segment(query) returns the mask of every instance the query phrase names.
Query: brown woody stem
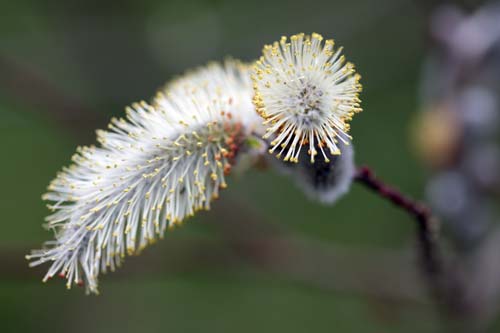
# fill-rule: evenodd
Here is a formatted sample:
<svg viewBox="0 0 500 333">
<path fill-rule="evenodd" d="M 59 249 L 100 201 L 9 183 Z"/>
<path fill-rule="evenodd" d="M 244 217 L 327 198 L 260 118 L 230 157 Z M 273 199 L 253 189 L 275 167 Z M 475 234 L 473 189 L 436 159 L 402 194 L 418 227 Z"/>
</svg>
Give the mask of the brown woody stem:
<svg viewBox="0 0 500 333">
<path fill-rule="evenodd" d="M 406 196 L 396 189 L 386 184 L 376 177 L 373 171 L 367 167 L 360 167 L 355 174 L 355 181 L 370 189 L 382 198 L 386 199 L 405 211 L 414 218 L 417 224 L 419 249 L 424 272 L 429 280 L 433 291 L 443 296 L 443 284 L 442 275 L 444 270 L 439 251 L 439 247 L 437 242 L 438 220 L 433 217 L 429 209 L 423 204 L 413 200 Z M 444 301 L 441 297 L 439 301 Z"/>
</svg>

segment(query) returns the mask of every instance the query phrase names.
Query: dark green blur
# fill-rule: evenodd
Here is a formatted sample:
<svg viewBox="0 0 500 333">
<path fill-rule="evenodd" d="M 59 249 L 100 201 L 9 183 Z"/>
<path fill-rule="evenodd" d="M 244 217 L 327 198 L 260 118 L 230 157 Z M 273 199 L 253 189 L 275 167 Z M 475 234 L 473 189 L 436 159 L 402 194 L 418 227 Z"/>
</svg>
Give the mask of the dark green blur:
<svg viewBox="0 0 500 333">
<path fill-rule="evenodd" d="M 357 164 L 370 164 L 379 175 L 415 197 L 423 196 L 425 173 L 412 150 L 410 136 L 412 118 L 418 110 L 418 84 L 420 67 L 425 57 L 424 16 L 410 0 L 248 1 L 213 0 L 94 2 L 77 1 L 53 2 L 20 0 L 0 4 L 0 225 L 0 332 L 340 332 L 438 332 L 437 314 L 427 302 L 391 299 L 375 296 L 379 284 L 368 285 L 375 293 L 366 293 L 340 286 L 327 289 L 258 269 L 244 261 L 230 266 L 207 264 L 202 256 L 199 263 L 182 264 L 184 253 L 171 251 L 181 247 L 183 239 L 201 238 L 217 244 L 219 231 L 210 222 L 225 215 L 227 197 L 296 236 L 369 255 L 373 249 L 413 258 L 414 227 L 407 216 L 358 186 L 334 207 L 325 207 L 311 202 L 286 178 L 271 172 L 253 171 L 242 177 L 233 177 L 211 212 L 201 214 L 138 257 L 125 260 L 126 271 L 102 276 L 100 286 L 101 296 L 84 296 L 84 289 L 65 290 L 64 282 L 56 280 L 41 284 L 43 269 L 27 269 L 23 255 L 53 236 L 41 227 L 48 212 L 40 198 L 49 182 L 63 165 L 67 165 L 77 145 L 93 144 L 95 128 L 104 128 L 112 115 L 120 115 L 127 104 L 151 97 L 157 88 L 186 69 L 229 55 L 249 61 L 259 56 L 262 45 L 297 32 L 318 32 L 344 46 L 346 58 L 355 63 L 362 76 L 364 112 L 355 117 L 352 124 Z M 360 264 L 351 260 L 344 268 L 355 267 Z M 179 247 L 168 246 L 173 239 Z M 156 267 L 174 265 L 175 269 Z"/>
</svg>

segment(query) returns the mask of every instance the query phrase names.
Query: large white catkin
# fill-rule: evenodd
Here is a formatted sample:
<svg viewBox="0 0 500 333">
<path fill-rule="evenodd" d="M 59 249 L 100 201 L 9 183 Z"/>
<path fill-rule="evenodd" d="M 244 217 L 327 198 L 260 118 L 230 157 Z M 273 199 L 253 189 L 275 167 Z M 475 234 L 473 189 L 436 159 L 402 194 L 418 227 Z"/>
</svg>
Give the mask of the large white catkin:
<svg viewBox="0 0 500 333">
<path fill-rule="evenodd" d="M 97 292 L 99 274 L 120 264 L 126 254 L 134 254 L 163 235 L 167 227 L 180 223 L 200 209 L 208 209 L 212 199 L 218 196 L 220 188 L 226 187 L 225 175 L 234 161 L 235 145 L 243 140 L 261 122 L 251 102 L 251 85 L 247 67 L 235 61 L 227 61 L 224 65 L 212 64 L 194 71 L 168 85 L 165 90 L 159 93 L 151 105 L 144 102 L 133 104 L 127 111 L 127 119 L 112 119 L 108 131 L 98 131 L 99 147 L 80 147 L 73 159 L 74 164 L 64 169 L 50 185 L 44 199 L 51 202 L 50 208 L 55 212 L 47 218 L 49 228 L 55 231 L 55 240 L 46 243 L 43 249 L 34 251 L 27 257 L 33 266 L 48 262 L 52 262 L 44 279 L 48 279 L 57 274 L 66 278 L 68 289 L 73 283 L 85 285 L 88 292 Z"/>
</svg>

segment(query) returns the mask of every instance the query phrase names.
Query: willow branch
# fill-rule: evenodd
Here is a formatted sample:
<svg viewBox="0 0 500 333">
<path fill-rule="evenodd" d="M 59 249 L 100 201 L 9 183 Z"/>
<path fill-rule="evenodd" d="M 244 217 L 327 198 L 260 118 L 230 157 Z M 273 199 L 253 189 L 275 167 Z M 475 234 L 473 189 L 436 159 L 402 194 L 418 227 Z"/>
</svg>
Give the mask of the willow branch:
<svg viewBox="0 0 500 333">
<path fill-rule="evenodd" d="M 386 184 L 375 176 L 374 172 L 369 167 L 362 167 L 357 170 L 354 180 L 370 189 L 382 198 L 389 201 L 409 214 L 415 220 L 418 232 L 418 242 L 423 270 L 430 282 L 434 292 L 439 293 L 439 296 L 443 296 L 444 289 L 442 277 L 444 270 L 443 263 L 440 256 L 439 247 L 437 240 L 438 220 L 432 216 L 431 212 L 425 205 L 406 196 L 396 189 Z M 440 301 L 445 300 L 440 297 Z"/>
</svg>

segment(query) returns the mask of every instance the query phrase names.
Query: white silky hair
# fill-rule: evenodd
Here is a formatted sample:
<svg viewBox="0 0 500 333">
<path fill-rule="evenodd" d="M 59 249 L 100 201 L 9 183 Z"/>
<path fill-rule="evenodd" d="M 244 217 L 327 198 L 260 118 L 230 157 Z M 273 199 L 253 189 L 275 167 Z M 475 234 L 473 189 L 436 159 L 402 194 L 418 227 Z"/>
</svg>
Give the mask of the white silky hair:
<svg viewBox="0 0 500 333">
<path fill-rule="evenodd" d="M 271 157 L 272 163 L 278 171 L 292 178 L 300 189 L 313 201 L 328 205 L 332 205 L 348 192 L 351 186 L 355 173 L 354 151 L 353 146 L 340 143 L 339 146 L 341 153 L 340 155 L 329 156 L 330 161 L 326 162 L 320 155 L 314 163 L 310 163 L 309 159 L 302 159 L 297 163 L 288 163 L 278 159 Z"/>
</svg>

